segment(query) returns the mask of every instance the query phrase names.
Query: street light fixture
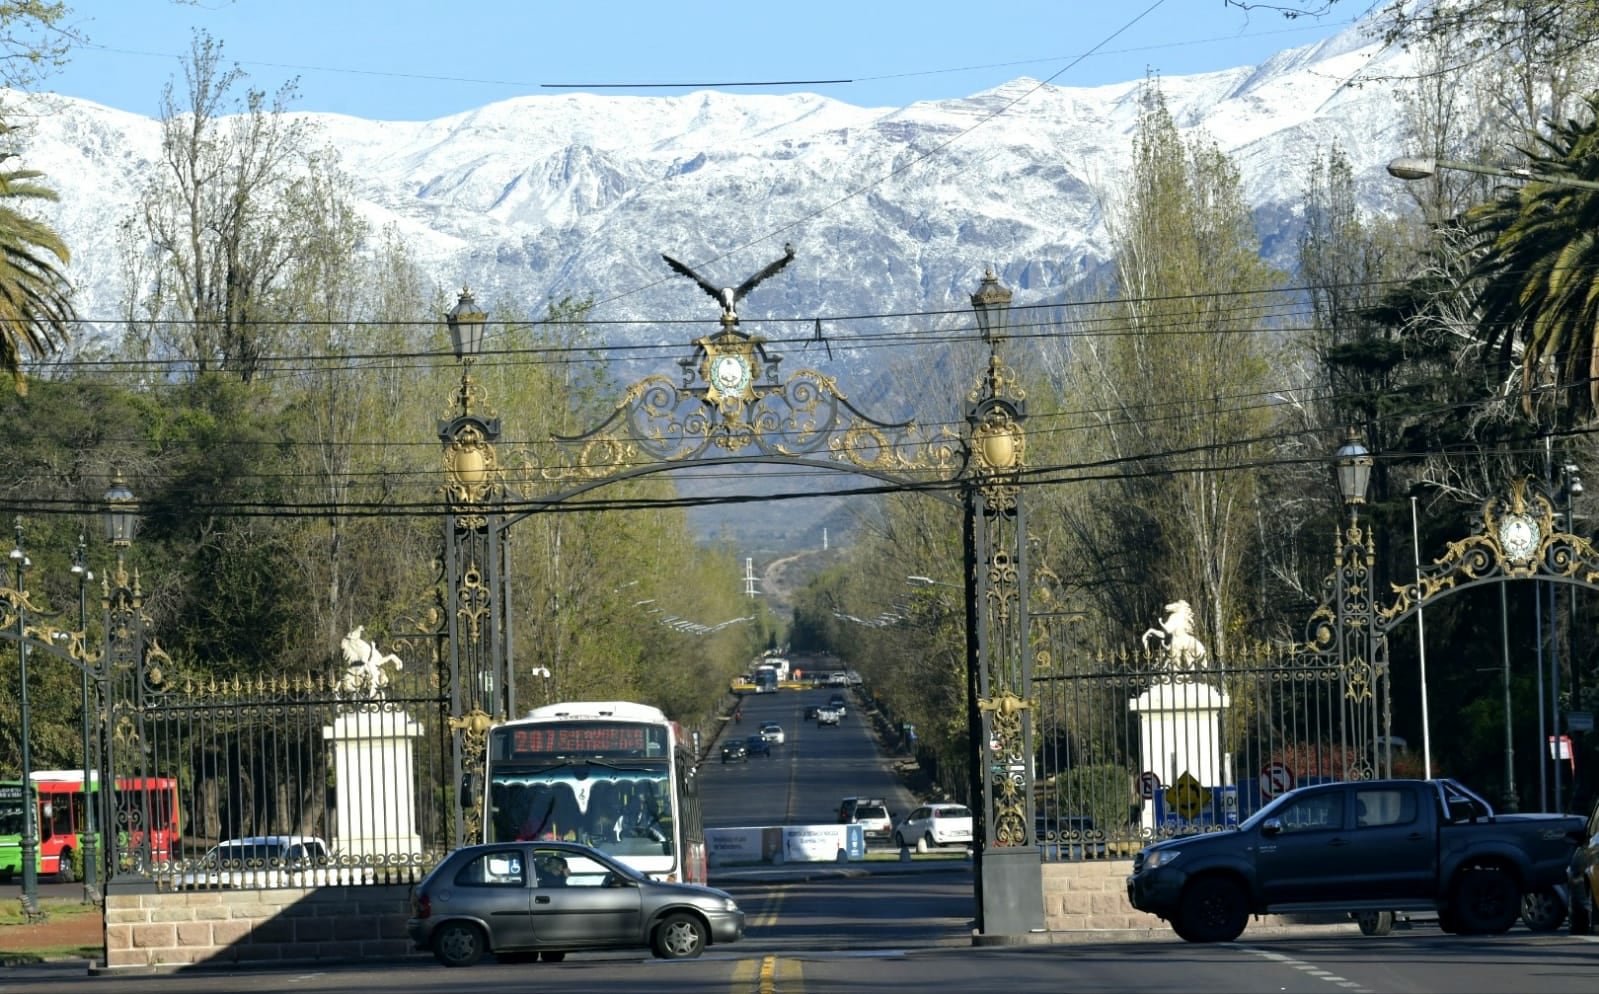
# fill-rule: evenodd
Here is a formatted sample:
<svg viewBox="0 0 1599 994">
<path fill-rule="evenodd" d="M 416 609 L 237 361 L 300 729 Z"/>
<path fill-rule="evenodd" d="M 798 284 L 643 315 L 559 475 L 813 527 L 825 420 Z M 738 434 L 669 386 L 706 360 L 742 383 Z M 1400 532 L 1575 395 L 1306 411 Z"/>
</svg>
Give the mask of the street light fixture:
<svg viewBox="0 0 1599 994">
<path fill-rule="evenodd" d="M 1459 171 L 1531 182 L 1539 182 L 1554 185 L 1599 190 L 1599 181 L 1584 180 L 1579 178 L 1535 173 L 1530 170 L 1493 167 L 1481 164 L 1452 160 L 1417 157 L 1402 157 L 1392 160 L 1386 167 L 1389 174 L 1399 179 L 1408 181 L 1431 178 L 1441 171 Z"/>
<path fill-rule="evenodd" d="M 1358 431 L 1352 426 L 1347 429 L 1345 442 L 1335 453 L 1336 476 L 1340 495 L 1344 504 L 1353 515 L 1357 506 L 1366 502 L 1370 476 L 1374 461 L 1369 451 L 1360 441 Z"/>
<path fill-rule="evenodd" d="M 477 306 L 469 289 L 463 287 L 456 305 L 445 315 L 451 337 L 455 357 L 466 364 L 472 364 L 480 353 L 488 315 Z"/>
<path fill-rule="evenodd" d="M 1000 284 L 994 270 L 988 269 L 982 278 L 979 289 L 969 297 L 974 310 L 983 342 L 991 346 L 1005 339 L 1008 329 L 1012 292 Z"/>
</svg>

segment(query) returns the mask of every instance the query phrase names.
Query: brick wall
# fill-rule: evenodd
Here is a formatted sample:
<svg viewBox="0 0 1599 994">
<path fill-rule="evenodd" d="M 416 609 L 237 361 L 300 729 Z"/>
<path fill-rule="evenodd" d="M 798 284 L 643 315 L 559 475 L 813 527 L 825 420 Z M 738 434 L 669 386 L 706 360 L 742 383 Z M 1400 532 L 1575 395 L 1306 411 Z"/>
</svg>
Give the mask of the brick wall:
<svg viewBox="0 0 1599 994">
<path fill-rule="evenodd" d="M 404 928 L 409 909 L 409 885 L 227 891 L 110 893 L 105 900 L 106 969 L 111 972 L 196 964 L 299 962 L 401 958 L 413 954 Z"/>
</svg>

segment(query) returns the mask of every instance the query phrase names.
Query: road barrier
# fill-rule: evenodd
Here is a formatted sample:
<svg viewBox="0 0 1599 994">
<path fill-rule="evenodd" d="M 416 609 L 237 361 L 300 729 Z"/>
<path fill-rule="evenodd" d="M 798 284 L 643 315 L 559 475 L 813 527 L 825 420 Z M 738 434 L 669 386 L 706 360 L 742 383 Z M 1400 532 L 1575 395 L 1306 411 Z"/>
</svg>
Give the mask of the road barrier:
<svg viewBox="0 0 1599 994">
<path fill-rule="evenodd" d="M 741 827 L 705 830 L 710 866 L 724 866 L 765 863 L 776 865 L 793 862 L 840 862 L 865 860 L 866 854 L 863 826 L 857 824 L 823 824 L 817 825 Z"/>
</svg>

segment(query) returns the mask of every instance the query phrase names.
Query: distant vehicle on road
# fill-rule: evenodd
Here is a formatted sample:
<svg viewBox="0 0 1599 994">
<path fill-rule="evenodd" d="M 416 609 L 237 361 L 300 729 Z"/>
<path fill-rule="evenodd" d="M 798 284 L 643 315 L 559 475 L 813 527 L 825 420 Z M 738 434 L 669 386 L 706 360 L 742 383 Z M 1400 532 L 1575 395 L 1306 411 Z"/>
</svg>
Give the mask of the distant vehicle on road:
<svg viewBox="0 0 1599 994">
<path fill-rule="evenodd" d="M 839 710 L 829 707 L 823 707 L 818 710 L 816 717 L 818 727 L 838 726 L 842 718 L 842 714 Z"/>
<path fill-rule="evenodd" d="M 760 734 L 769 744 L 784 745 L 786 736 L 780 723 L 768 721 L 761 725 Z"/>
<path fill-rule="evenodd" d="M 836 711 L 841 718 L 847 715 L 847 702 L 843 694 L 833 694 L 830 698 L 827 707 L 832 710 Z"/>
<path fill-rule="evenodd" d="M 901 824 L 894 829 L 893 840 L 895 847 L 903 848 L 913 847 L 919 852 L 927 852 L 933 849 L 949 846 L 970 846 L 973 838 L 973 819 L 969 807 L 955 803 L 935 803 L 921 806 L 913 810 Z"/>
<path fill-rule="evenodd" d="M 725 892 L 705 886 L 657 881 L 593 848 L 575 843 L 541 841 L 474 845 L 453 851 L 412 890 L 407 932 L 417 949 L 430 950 L 446 967 L 472 966 L 486 953 L 536 955 L 547 961 L 560 961 L 570 951 L 650 948 L 657 957 L 671 959 L 697 957 L 710 945 L 737 942 L 742 936 L 746 918 L 734 899 Z"/>
<path fill-rule="evenodd" d="M 725 742 L 721 747 L 720 756 L 722 763 L 739 762 L 747 761 L 749 756 L 747 742 L 743 739 L 736 739 Z"/>
<path fill-rule="evenodd" d="M 762 734 L 755 734 L 747 737 L 745 741 L 746 758 L 756 756 L 771 757 L 771 744 Z"/>
<path fill-rule="evenodd" d="M 861 825 L 864 837 L 867 841 L 886 842 L 892 837 L 892 822 L 890 813 L 883 803 L 859 803 L 855 808 L 852 819 L 853 823 Z"/>
<path fill-rule="evenodd" d="M 1314 785 L 1285 793 L 1231 831 L 1186 836 L 1152 844 L 1138 853 L 1127 886 L 1131 905 L 1167 920 L 1179 936 L 1191 942 L 1226 942 L 1240 936 L 1250 915 L 1274 913 L 1345 913 L 1369 916 L 1361 931 L 1380 935 L 1391 929 L 1395 912 L 1436 911 L 1442 930 L 1466 935 L 1506 932 L 1522 913 L 1523 896 L 1564 883 L 1568 865 L 1585 827 L 1581 816 L 1538 814 L 1497 814 L 1485 800 L 1454 780 L 1356 781 Z"/>
<path fill-rule="evenodd" d="M 174 884 L 182 889 L 307 887 L 327 884 L 330 859 L 327 845 L 321 838 L 301 835 L 272 835 L 248 837 L 225 841 L 212 848 L 198 861 L 198 865 L 175 874 Z"/>
</svg>

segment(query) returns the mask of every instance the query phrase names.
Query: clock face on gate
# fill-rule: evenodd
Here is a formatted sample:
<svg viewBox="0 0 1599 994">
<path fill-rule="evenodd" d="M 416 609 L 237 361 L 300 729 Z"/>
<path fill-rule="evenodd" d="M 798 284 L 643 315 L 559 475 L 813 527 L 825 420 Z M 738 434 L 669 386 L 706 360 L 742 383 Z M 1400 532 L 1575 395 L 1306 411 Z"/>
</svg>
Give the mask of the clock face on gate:
<svg viewBox="0 0 1599 994">
<path fill-rule="evenodd" d="M 1512 514 L 1502 520 L 1499 532 L 1500 544 L 1507 558 L 1517 561 L 1526 561 L 1536 553 L 1540 543 L 1540 531 L 1538 523 L 1531 516 L 1524 514 Z"/>
<path fill-rule="evenodd" d="M 734 396 L 741 395 L 750 382 L 750 369 L 746 359 L 738 355 L 724 354 L 714 359 L 711 364 L 708 378 L 720 393 L 726 396 Z"/>
</svg>

